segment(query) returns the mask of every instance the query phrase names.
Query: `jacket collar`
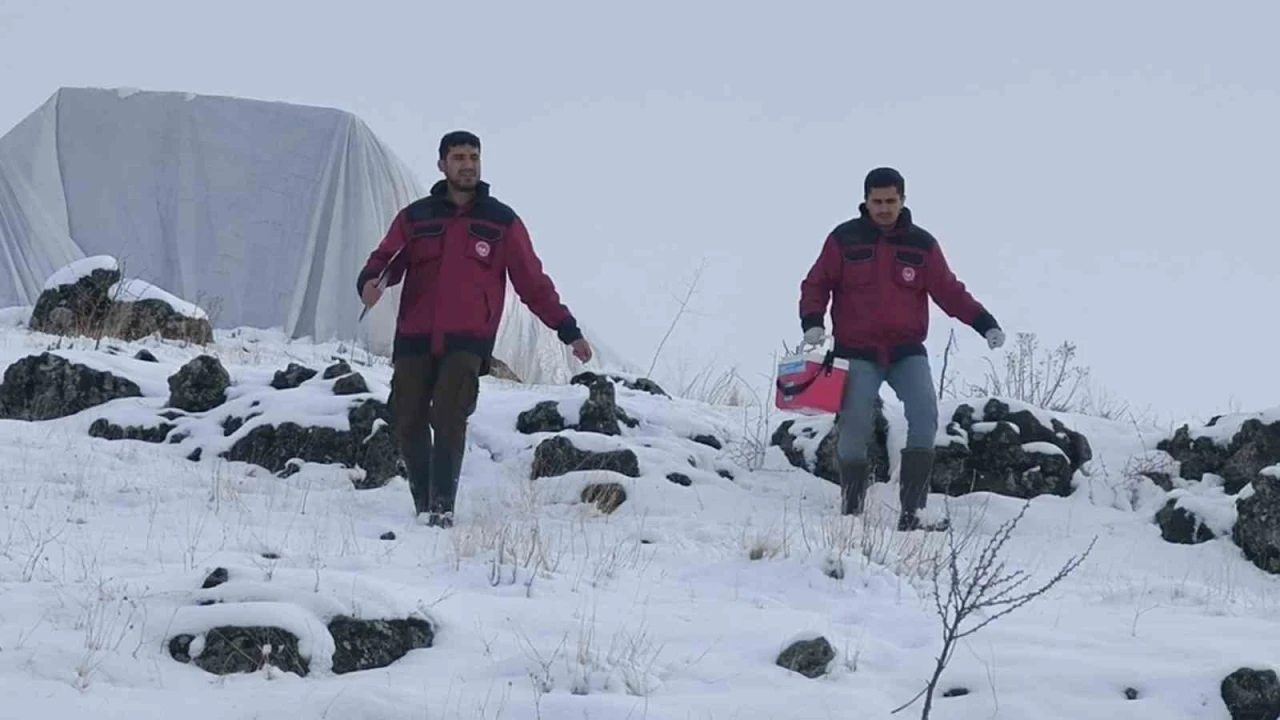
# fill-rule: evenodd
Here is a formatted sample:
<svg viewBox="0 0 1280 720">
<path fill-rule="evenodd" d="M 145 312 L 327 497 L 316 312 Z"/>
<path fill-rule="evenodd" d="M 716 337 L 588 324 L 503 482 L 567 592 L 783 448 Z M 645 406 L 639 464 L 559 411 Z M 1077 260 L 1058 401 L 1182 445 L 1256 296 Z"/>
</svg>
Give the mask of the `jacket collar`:
<svg viewBox="0 0 1280 720">
<path fill-rule="evenodd" d="M 430 196 L 443 199 L 447 198 L 448 186 L 447 180 L 441 179 L 434 184 L 430 191 Z M 490 196 L 490 187 L 488 183 L 484 181 L 478 181 L 476 188 L 476 199 L 486 198 Z"/>
</svg>

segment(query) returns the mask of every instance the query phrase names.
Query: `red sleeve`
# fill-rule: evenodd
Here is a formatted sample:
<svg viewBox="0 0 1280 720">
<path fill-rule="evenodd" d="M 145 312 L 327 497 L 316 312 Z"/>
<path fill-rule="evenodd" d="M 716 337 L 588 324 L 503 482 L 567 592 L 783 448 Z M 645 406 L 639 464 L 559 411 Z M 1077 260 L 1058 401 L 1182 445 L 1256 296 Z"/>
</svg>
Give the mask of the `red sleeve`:
<svg viewBox="0 0 1280 720">
<path fill-rule="evenodd" d="M 526 227 L 518 216 L 509 227 L 505 241 L 507 245 L 507 270 L 515 290 L 525 304 L 547 327 L 556 330 L 561 341 L 568 345 L 583 336 L 573 316 L 561 300 L 552 280 L 543 270 L 542 264 L 534 250 Z"/>
<path fill-rule="evenodd" d="M 829 234 L 819 255 L 801 284 L 799 311 L 803 331 L 813 327 L 823 327 L 825 317 L 832 294 L 838 288 L 843 266 L 843 261 L 840 249 L 834 236 Z"/>
<path fill-rule="evenodd" d="M 366 282 L 370 279 L 378 277 L 391 261 L 394 255 L 406 246 L 408 238 L 404 213 L 400 212 L 393 220 L 386 234 L 377 247 L 372 251 L 358 277 L 357 284 L 357 294 L 361 293 Z M 387 287 L 397 284 L 403 279 L 407 265 L 405 255 L 401 254 L 394 262 L 387 275 Z"/>
<path fill-rule="evenodd" d="M 927 288 L 930 295 L 940 308 L 950 316 L 972 327 L 980 334 L 984 334 L 991 329 L 999 327 L 994 318 L 971 294 L 950 268 L 940 245 L 935 243 L 927 273 Z"/>
</svg>

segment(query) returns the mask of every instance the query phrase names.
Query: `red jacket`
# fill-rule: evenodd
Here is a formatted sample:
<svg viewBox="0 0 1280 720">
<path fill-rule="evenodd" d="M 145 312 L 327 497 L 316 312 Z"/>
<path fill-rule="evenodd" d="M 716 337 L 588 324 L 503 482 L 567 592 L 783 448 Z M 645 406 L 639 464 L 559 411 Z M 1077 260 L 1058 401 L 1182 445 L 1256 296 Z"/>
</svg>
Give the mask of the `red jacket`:
<svg viewBox="0 0 1280 720">
<path fill-rule="evenodd" d="M 488 367 L 505 303 L 506 280 L 509 276 L 517 293 L 543 323 L 555 331 L 566 345 L 582 337 L 574 317 L 563 303 L 534 251 L 525 225 L 512 209 L 489 194 L 489 185 L 479 182 L 474 202 L 459 209 L 448 197 L 443 179 L 432 188 L 430 195 L 407 206 L 397 214 L 378 247 L 372 251 L 357 280 L 357 290 L 387 268 L 387 287 L 403 282 L 393 355 L 430 353 L 438 356 L 457 350 L 476 352 Z"/>
<path fill-rule="evenodd" d="M 904 207 L 896 227 L 885 232 L 872 221 L 863 204 L 860 216 L 836 227 L 827 237 L 820 255 L 801 284 L 800 312 L 802 328 L 821 327 L 830 302 L 836 357 L 869 359 L 883 366 L 912 355 L 925 354 L 924 342 L 928 334 L 930 296 L 947 314 L 973 327 L 980 335 L 999 326 L 992 316 L 966 289 L 950 269 L 940 247 L 932 235 L 912 222 L 910 211 Z"/>
</svg>

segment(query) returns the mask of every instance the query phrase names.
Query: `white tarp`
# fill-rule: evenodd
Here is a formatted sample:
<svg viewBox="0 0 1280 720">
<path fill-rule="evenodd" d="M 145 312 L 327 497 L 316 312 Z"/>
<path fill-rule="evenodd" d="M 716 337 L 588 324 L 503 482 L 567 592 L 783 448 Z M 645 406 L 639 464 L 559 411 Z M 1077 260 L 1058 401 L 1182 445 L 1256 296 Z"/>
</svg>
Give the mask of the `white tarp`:
<svg viewBox="0 0 1280 720">
<path fill-rule="evenodd" d="M 423 186 L 359 118 L 339 110 L 282 103 L 166 92 L 63 88 L 0 140 L 0 307 L 34 304 L 47 278 L 65 264 L 86 256 L 109 255 L 118 258 L 124 276 L 144 280 L 206 309 L 216 327 L 280 327 L 293 338 L 357 340 L 374 352 L 389 353 L 400 289 L 394 287 L 360 324 L 355 276 L 399 209 L 425 194 Z M 496 354 L 528 382 L 561 382 L 578 369 L 555 337 L 514 296 L 510 296 Z M 604 365 L 625 369 L 600 348 Z"/>
</svg>

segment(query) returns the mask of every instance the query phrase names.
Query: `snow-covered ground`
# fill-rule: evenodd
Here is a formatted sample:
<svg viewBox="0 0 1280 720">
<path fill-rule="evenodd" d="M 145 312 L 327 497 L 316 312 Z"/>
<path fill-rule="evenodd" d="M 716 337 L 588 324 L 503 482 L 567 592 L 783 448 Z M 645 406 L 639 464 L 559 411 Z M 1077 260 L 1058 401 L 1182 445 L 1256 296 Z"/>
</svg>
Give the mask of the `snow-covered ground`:
<svg viewBox="0 0 1280 720">
<path fill-rule="evenodd" d="M 86 429 L 97 417 L 156 412 L 167 390 L 165 378 L 202 350 L 221 358 L 241 394 L 263 387 L 291 361 L 322 369 L 340 355 L 366 376 L 374 396 L 385 398 L 390 368 L 339 346 L 291 343 L 264 331 L 220 332 L 209 350 L 153 341 L 91 343 L 30 334 L 0 313 L 0 367 L 47 349 L 135 380 L 147 398 L 119 400 L 66 419 L 37 423 L 0 420 L 0 718 L 161 718 L 526 719 L 884 718 L 924 687 L 940 645 L 925 557 L 940 548 L 943 534 L 893 532 L 897 484 L 874 487 L 871 517 L 852 521 L 837 516 L 837 487 L 789 465 L 776 447 L 754 473 L 743 467 L 743 412 L 619 389 L 618 404 L 642 424 L 619 439 L 572 434 L 583 448 L 633 447 L 641 459 L 642 478 L 607 478 L 625 485 L 628 500 L 610 516 L 577 499 L 590 474 L 528 480 L 536 437 L 515 431 L 515 415 L 545 399 L 562 399 L 567 411 L 587 397 L 582 386 L 530 387 L 485 378 L 463 471 L 458 526 L 448 531 L 414 525 L 407 485 L 399 477 L 379 490 L 354 490 L 348 469 L 311 465 L 286 478 L 206 452 L 203 461 L 189 462 L 186 446 L 90 438 Z M 1151 519 L 1167 498 L 1148 481 L 1131 480 L 1133 464 L 1150 458 L 1161 433 L 1080 416 L 1061 419 L 1090 438 L 1095 456 L 1072 498 L 1037 497 L 1005 552 L 1010 565 L 1043 580 L 1098 538 L 1086 563 L 1052 592 L 962 642 L 938 690 L 966 687 L 968 694 L 935 698 L 934 718 L 1226 720 L 1219 682 L 1240 666 L 1272 667 L 1280 640 L 1278 579 L 1251 566 L 1228 538 L 1191 546 L 1165 543 Z M 275 672 L 219 677 L 169 657 L 168 639 L 226 624 L 278 626 L 296 633 L 313 663 L 308 677 Z M 413 651 L 387 668 L 335 675 L 326 664 L 334 643 L 324 624 L 338 613 L 364 618 L 424 616 L 437 626 L 434 647 Z M 949 502 L 956 526 L 988 534 L 1020 510 L 1021 501 L 978 493 Z M 838 653 L 826 676 L 811 680 L 774 664 L 791 641 L 826 636 Z M 209 591 L 199 587 L 215 566 L 229 569 L 230 581 Z M 731 442 L 722 452 L 687 439 L 706 431 Z M 130 359 L 141 346 L 153 351 L 159 365 Z M 667 481 L 669 472 L 685 473 L 691 486 Z M 901 422 L 890 438 L 895 469 Z M 298 407 L 299 420 L 317 411 L 315 404 Z M 893 717 L 919 717 L 919 703 Z M 890 401 L 890 423 L 902 416 Z"/>
</svg>

